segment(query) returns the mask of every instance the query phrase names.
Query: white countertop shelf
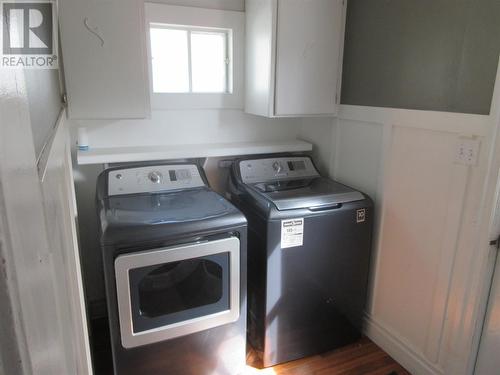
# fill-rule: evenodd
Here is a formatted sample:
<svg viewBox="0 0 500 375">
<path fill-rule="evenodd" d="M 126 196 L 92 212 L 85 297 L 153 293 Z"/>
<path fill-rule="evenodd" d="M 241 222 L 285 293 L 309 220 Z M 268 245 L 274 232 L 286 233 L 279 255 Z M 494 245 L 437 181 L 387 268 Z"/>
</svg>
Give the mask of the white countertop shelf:
<svg viewBox="0 0 500 375">
<path fill-rule="evenodd" d="M 77 156 L 77 161 L 79 165 L 145 161 L 175 159 L 211 157 L 218 157 L 242 155 L 287 152 L 312 151 L 312 144 L 301 140 L 291 140 L 289 141 L 246 142 L 199 144 L 152 146 L 122 147 L 102 148 L 92 148 L 86 151 L 78 151 Z"/>
</svg>

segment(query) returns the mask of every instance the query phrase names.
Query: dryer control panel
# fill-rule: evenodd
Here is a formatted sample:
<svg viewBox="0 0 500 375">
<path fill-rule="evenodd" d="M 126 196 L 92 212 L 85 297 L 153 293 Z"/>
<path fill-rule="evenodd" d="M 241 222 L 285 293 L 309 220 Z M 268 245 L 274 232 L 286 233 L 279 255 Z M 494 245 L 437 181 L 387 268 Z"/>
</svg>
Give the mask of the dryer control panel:
<svg viewBox="0 0 500 375">
<path fill-rule="evenodd" d="M 133 168 L 128 168 L 113 170 L 108 173 L 108 196 L 139 193 L 166 191 L 194 188 L 206 186 L 199 172 L 198 167 L 194 164 L 181 164 L 177 165 L 155 165 Z"/>
<path fill-rule="evenodd" d="M 247 160 L 240 161 L 239 166 L 241 178 L 244 183 L 254 183 L 279 180 L 296 179 L 304 178 L 319 177 L 319 174 L 309 157 L 301 156 L 296 157 L 283 157 L 259 159 Z"/>
</svg>

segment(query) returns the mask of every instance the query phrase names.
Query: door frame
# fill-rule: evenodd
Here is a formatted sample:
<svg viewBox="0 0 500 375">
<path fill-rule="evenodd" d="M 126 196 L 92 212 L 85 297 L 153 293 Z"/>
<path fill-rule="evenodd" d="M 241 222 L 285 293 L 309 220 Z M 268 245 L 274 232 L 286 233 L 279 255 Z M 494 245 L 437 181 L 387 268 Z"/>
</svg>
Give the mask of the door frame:
<svg viewBox="0 0 500 375">
<path fill-rule="evenodd" d="M 484 185 L 481 209 L 478 218 L 479 222 L 477 247 L 480 263 L 476 277 L 480 282 L 478 290 L 479 296 L 476 301 L 473 314 L 476 318 L 473 329 L 472 346 L 471 345 L 472 352 L 468 359 L 466 373 L 471 375 L 475 373 L 475 370 L 479 352 L 481 339 L 486 317 L 489 301 L 490 292 L 494 278 L 495 267 L 498 251 L 495 246 L 490 245 L 490 241 L 497 239 L 500 234 L 500 228 L 495 228 L 495 217 L 500 215 L 500 207 L 498 203 L 500 199 L 500 60 L 497 72 L 497 77 L 492 101 L 492 105 L 490 114 L 494 119 L 494 125 L 491 131 L 491 144 L 489 148 L 488 167 Z"/>
<path fill-rule="evenodd" d="M 8 324 L 8 334 L 0 334 L 0 373 L 18 375 L 66 373 L 93 374 L 88 339 L 87 321 L 81 279 L 76 229 L 76 216 L 68 134 L 65 121 L 66 113 L 62 111 L 44 152 L 43 160 L 38 164 L 33 142 L 30 113 L 30 103 L 27 95 L 25 70 L 0 69 L 0 112 L 2 120 L 0 127 L 0 295 L 4 303 L 0 304 L 2 319 L 0 323 L 0 333 L 5 333 Z M 57 227 L 54 231 L 51 225 Z"/>
</svg>

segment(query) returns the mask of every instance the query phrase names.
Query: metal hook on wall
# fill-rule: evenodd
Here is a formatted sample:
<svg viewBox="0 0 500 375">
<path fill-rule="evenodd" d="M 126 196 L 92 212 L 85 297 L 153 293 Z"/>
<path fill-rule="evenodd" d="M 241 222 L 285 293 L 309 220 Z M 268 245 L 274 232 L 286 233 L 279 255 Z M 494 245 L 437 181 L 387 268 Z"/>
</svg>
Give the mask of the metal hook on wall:
<svg viewBox="0 0 500 375">
<path fill-rule="evenodd" d="M 88 31 L 94 35 L 99 39 L 101 43 L 101 47 L 103 47 L 105 42 L 103 38 L 99 33 L 99 29 L 96 27 L 91 27 L 88 22 L 88 18 L 86 16 L 84 19 L 84 25 Z"/>
</svg>

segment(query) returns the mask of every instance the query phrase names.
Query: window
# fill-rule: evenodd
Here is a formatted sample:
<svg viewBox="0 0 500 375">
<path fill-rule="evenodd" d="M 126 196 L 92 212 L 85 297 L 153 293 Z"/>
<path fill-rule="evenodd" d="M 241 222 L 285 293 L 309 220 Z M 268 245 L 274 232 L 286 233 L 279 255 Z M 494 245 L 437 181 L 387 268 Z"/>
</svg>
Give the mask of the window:
<svg viewBox="0 0 500 375">
<path fill-rule="evenodd" d="M 169 5 L 156 3 L 145 3 L 146 26 L 149 38 L 147 43 L 149 58 L 150 85 L 152 109 L 242 108 L 244 79 L 243 69 L 244 53 L 244 13 L 240 12 Z"/>
<path fill-rule="evenodd" d="M 227 30 L 203 28 L 184 28 L 180 26 L 172 25 L 151 24 L 150 29 L 152 68 L 153 93 L 228 93 L 232 91 L 230 85 L 231 59 L 228 46 L 231 31 Z"/>
</svg>

